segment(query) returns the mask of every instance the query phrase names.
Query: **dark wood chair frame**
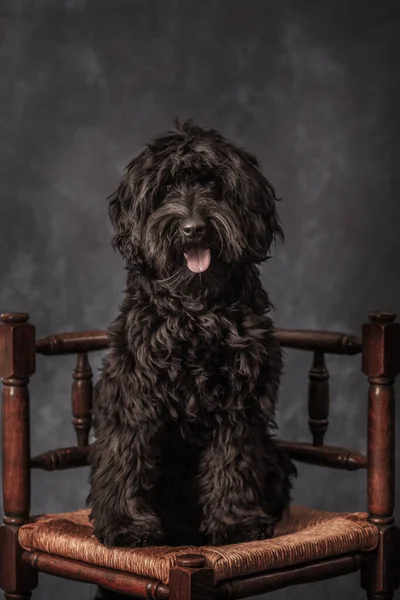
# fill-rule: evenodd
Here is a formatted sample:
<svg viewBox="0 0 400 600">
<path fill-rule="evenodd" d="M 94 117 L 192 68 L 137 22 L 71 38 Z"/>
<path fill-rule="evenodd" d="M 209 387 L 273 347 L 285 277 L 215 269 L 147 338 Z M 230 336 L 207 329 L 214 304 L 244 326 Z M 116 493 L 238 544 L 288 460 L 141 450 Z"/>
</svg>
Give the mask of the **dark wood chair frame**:
<svg viewBox="0 0 400 600">
<path fill-rule="evenodd" d="M 400 325 L 393 313 L 374 312 L 363 327 L 361 339 L 356 336 L 332 332 L 289 330 L 277 329 L 277 336 L 282 346 L 313 352 L 313 360 L 309 375 L 308 409 L 312 443 L 281 442 L 295 460 L 328 467 L 347 470 L 366 469 L 368 494 L 367 505 L 369 520 L 379 529 L 379 544 L 375 551 L 343 555 L 282 569 L 233 579 L 214 585 L 213 570 L 208 567 L 204 556 L 192 554 L 180 557 L 171 572 L 169 584 L 36 551 L 24 551 L 18 544 L 18 529 L 30 519 L 31 469 L 57 470 L 86 466 L 91 420 L 92 396 L 92 374 L 87 353 L 104 349 L 109 345 L 105 331 L 92 331 L 58 334 L 36 340 L 34 326 L 28 322 L 28 314 L 2 314 L 0 328 L 0 376 L 2 380 L 2 466 L 4 522 L 0 529 L 0 585 L 9 600 L 28 600 L 38 583 L 38 572 L 94 584 L 139 598 L 158 600 L 204 600 L 214 598 L 238 599 L 252 596 L 292 585 L 331 578 L 361 570 L 361 584 L 370 600 L 390 600 L 399 585 L 400 562 L 399 558 L 400 532 L 394 521 L 395 425 L 394 380 L 400 369 Z M 30 454 L 29 379 L 34 373 L 36 353 L 46 355 L 77 354 L 72 385 L 72 410 L 77 446 L 52 450 L 35 457 Z M 325 354 L 355 355 L 362 353 L 362 369 L 369 383 L 368 406 L 367 456 L 345 448 L 324 445 L 324 436 L 328 426 L 329 408 L 329 375 L 325 362 Z"/>
</svg>

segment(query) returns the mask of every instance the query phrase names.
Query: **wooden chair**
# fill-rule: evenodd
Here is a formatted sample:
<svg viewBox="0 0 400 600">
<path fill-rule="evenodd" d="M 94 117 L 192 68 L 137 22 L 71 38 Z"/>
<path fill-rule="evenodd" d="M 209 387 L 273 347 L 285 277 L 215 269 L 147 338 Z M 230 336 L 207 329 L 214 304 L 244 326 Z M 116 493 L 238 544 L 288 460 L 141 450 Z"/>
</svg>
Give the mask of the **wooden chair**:
<svg viewBox="0 0 400 600">
<path fill-rule="evenodd" d="M 390 600 L 399 585 L 399 531 L 393 518 L 395 458 L 394 380 L 400 369 L 400 324 L 396 323 L 394 314 L 375 312 L 363 327 L 362 338 L 342 333 L 277 330 L 281 346 L 313 352 L 313 361 L 309 376 L 309 423 L 313 440 L 311 444 L 282 442 L 294 459 L 312 464 L 347 470 L 366 469 L 368 484 L 368 513 L 330 513 L 295 507 L 272 540 L 218 547 L 182 548 L 106 549 L 93 537 L 86 510 L 58 515 L 30 517 L 30 478 L 32 469 L 56 470 L 85 466 L 91 421 L 92 375 L 87 353 L 107 348 L 107 337 L 104 331 L 59 334 L 37 339 L 26 314 L 2 314 L 0 328 L 0 374 L 3 383 L 2 410 L 3 484 L 4 523 L 0 529 L 0 584 L 8 600 L 28 600 L 38 583 L 38 571 L 98 585 L 118 592 L 152 600 L 203 600 L 214 598 L 234 600 L 297 584 L 330 578 L 361 570 L 361 583 L 370 600 Z M 47 355 L 77 354 L 72 386 L 73 423 L 77 437 L 77 446 L 52 450 L 34 458 L 30 456 L 29 378 L 35 373 L 35 353 Z M 324 446 L 324 437 L 328 424 L 329 402 L 329 377 L 324 356 L 328 354 L 362 354 L 362 369 L 369 381 L 368 444 L 367 457 L 345 448 Z"/>
</svg>

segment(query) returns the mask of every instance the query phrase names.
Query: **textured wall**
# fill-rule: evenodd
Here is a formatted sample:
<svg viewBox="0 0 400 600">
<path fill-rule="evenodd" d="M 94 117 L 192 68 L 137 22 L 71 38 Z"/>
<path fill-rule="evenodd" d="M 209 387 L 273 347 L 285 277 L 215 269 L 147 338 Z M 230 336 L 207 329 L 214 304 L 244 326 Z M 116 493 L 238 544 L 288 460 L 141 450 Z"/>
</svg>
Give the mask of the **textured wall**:
<svg viewBox="0 0 400 600">
<path fill-rule="evenodd" d="M 246 0 L 216 1 L 130 0 L 0 0 L 0 310 L 29 312 L 39 335 L 57 331 L 105 327 L 115 314 L 123 286 L 123 266 L 111 249 L 105 199 L 130 158 L 150 136 L 169 126 L 173 116 L 192 117 L 207 126 L 215 126 L 259 156 L 266 173 L 284 199 L 280 209 L 287 240 L 262 274 L 276 306 L 276 322 L 287 327 L 320 327 L 357 332 L 370 309 L 399 309 L 400 281 L 398 263 L 400 248 L 398 72 L 400 13 L 394 2 Z M 71 358 L 38 358 L 38 373 L 32 379 L 32 452 L 74 443 L 69 404 Z M 366 384 L 357 358 L 329 360 L 332 377 L 332 406 L 328 441 L 365 450 Z M 365 474 L 343 474 L 302 466 L 294 500 L 327 509 L 356 510 L 365 509 Z M 62 511 L 82 507 L 87 492 L 87 470 L 55 474 L 33 473 L 33 512 Z M 302 440 L 307 436 L 305 395 L 309 357 L 293 354 L 288 355 L 279 419 L 283 435 Z M 275 593 L 275 598 L 338 598 L 356 600 L 364 597 L 356 576 Z M 42 576 L 40 599 L 90 598 L 91 590 L 86 586 Z"/>
</svg>

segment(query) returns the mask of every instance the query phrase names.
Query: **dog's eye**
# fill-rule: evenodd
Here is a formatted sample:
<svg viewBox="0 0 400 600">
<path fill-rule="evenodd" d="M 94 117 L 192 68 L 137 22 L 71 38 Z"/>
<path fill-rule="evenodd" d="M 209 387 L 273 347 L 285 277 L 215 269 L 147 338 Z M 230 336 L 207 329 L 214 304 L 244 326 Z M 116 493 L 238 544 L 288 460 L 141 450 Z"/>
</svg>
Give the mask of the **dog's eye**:
<svg viewBox="0 0 400 600">
<path fill-rule="evenodd" d="M 209 178 L 206 183 L 208 184 L 206 185 L 212 189 L 214 189 L 216 187 L 217 183 L 215 179 L 211 178 Z"/>
<path fill-rule="evenodd" d="M 167 193 L 171 192 L 172 188 L 173 188 L 173 184 L 172 183 L 168 183 L 167 185 L 166 183 L 165 189 Z"/>
</svg>

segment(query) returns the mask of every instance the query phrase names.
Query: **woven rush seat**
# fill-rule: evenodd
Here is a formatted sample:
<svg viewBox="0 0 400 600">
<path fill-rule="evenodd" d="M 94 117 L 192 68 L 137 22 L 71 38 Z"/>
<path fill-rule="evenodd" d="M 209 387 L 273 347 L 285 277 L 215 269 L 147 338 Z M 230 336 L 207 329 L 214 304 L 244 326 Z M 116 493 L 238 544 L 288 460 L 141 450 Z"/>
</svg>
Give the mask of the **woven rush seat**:
<svg viewBox="0 0 400 600">
<path fill-rule="evenodd" d="M 374 550 L 378 542 L 378 529 L 367 521 L 366 513 L 334 513 L 293 506 L 288 516 L 278 525 L 274 539 L 225 546 L 179 547 L 162 546 L 143 548 L 106 548 L 94 536 L 88 517 L 89 511 L 84 510 L 68 513 L 39 516 L 19 529 L 19 542 L 25 550 L 43 552 L 100 566 L 155 579 L 168 584 L 170 568 L 175 567 L 177 556 L 193 552 L 203 554 L 215 574 L 215 583 L 232 578 L 277 569 L 315 560 L 360 551 Z"/>
</svg>

